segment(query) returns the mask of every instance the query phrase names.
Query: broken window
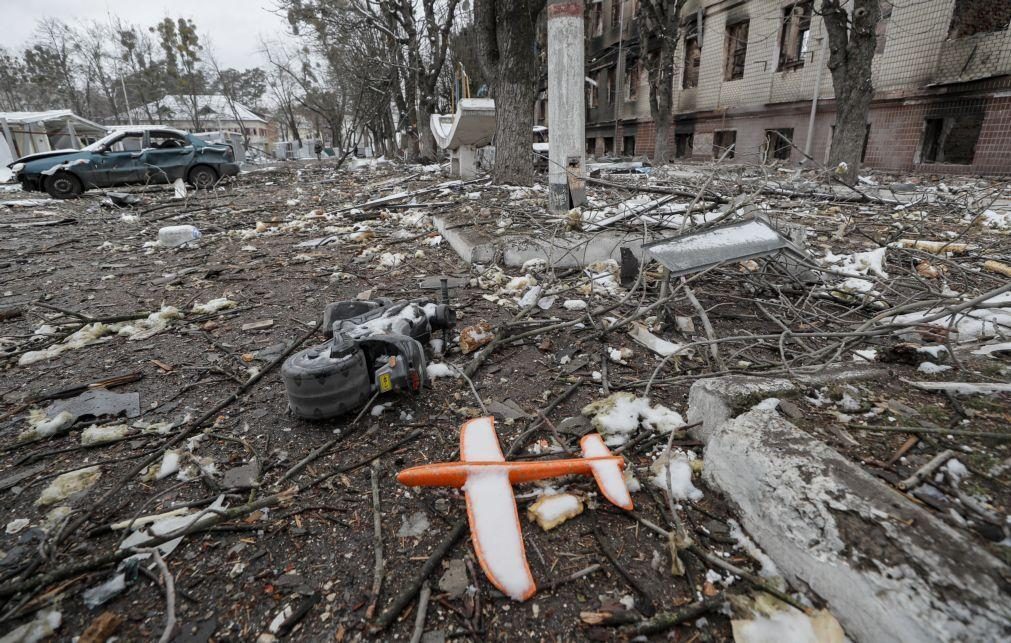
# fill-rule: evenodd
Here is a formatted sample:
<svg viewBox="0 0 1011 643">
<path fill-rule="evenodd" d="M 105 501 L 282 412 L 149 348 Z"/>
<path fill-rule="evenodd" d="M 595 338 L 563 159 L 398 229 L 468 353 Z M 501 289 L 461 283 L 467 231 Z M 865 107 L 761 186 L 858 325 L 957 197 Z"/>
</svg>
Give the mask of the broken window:
<svg viewBox="0 0 1011 643">
<path fill-rule="evenodd" d="M 623 155 L 628 156 L 634 156 L 635 152 L 635 136 L 623 136 Z"/>
<path fill-rule="evenodd" d="M 724 130 L 714 132 L 713 149 L 713 159 L 719 159 L 726 153 L 726 159 L 733 159 L 736 151 L 735 147 L 736 143 L 736 130 Z"/>
<path fill-rule="evenodd" d="M 175 149 L 189 146 L 190 144 L 182 135 L 172 132 L 166 131 L 154 130 L 149 133 L 150 144 L 149 147 L 156 149 Z"/>
<path fill-rule="evenodd" d="M 779 71 L 797 69 L 804 66 L 804 57 L 808 50 L 808 41 L 810 34 L 810 30 L 812 11 L 812 0 L 806 0 L 792 5 L 785 8 L 780 42 Z"/>
<path fill-rule="evenodd" d="M 612 0 L 611 5 L 611 23 L 612 27 L 618 27 L 620 23 L 621 19 L 621 10 L 622 0 Z"/>
<path fill-rule="evenodd" d="M 791 155 L 794 132 L 793 128 L 781 128 L 777 129 L 767 129 L 764 150 L 764 157 L 766 161 L 781 160 L 789 160 Z"/>
<path fill-rule="evenodd" d="M 607 90 L 608 104 L 614 104 L 616 97 L 615 89 L 616 81 L 616 67 L 609 67 L 606 72 L 607 84 Z"/>
<path fill-rule="evenodd" d="M 641 70 L 638 57 L 630 56 L 626 56 L 625 95 L 627 101 L 635 101 L 638 97 L 638 91 L 641 78 Z"/>
<path fill-rule="evenodd" d="M 971 164 L 981 129 L 984 116 L 983 112 L 978 112 L 943 118 L 926 118 L 921 155 L 921 163 Z"/>
<path fill-rule="evenodd" d="M 701 51 L 698 35 L 698 27 L 697 22 L 693 21 L 686 26 L 685 34 L 683 88 L 693 88 L 698 86 Z"/>
<path fill-rule="evenodd" d="M 599 97 L 599 85 L 593 78 L 587 84 L 587 107 L 591 109 L 598 107 Z"/>
<path fill-rule="evenodd" d="M 956 0 L 949 29 L 948 38 L 961 38 L 980 33 L 986 33 L 1006 30 L 1011 22 L 1011 3 L 1006 0 Z"/>
<path fill-rule="evenodd" d="M 680 134 L 675 134 L 675 158 L 686 158 L 692 156 L 693 140 L 693 133 L 682 133 Z"/>
<path fill-rule="evenodd" d="M 614 145 L 614 141 L 613 137 L 603 137 L 604 156 L 609 155 L 613 153 Z"/>
<path fill-rule="evenodd" d="M 591 29 L 590 33 L 594 36 L 600 36 L 603 32 L 603 19 L 602 2 L 597 2 L 592 5 L 591 12 Z"/>
<path fill-rule="evenodd" d="M 745 61 L 747 49 L 749 26 L 749 21 L 742 21 L 728 26 L 726 32 L 724 67 L 724 80 L 730 81 L 743 78 L 745 69 Z"/>
</svg>

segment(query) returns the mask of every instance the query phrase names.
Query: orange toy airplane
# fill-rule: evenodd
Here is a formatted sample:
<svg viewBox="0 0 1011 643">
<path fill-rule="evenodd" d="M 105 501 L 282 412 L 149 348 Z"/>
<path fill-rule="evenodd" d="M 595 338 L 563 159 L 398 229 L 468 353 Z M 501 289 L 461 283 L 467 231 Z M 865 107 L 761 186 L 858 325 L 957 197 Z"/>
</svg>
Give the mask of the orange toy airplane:
<svg viewBox="0 0 1011 643">
<path fill-rule="evenodd" d="M 536 588 L 526 559 L 520 523 L 512 488 L 514 484 L 573 474 L 593 475 L 603 495 L 613 504 L 627 510 L 633 510 L 633 504 L 622 474 L 624 459 L 619 456 L 612 456 L 599 434 L 588 434 L 581 439 L 582 458 L 532 462 L 506 462 L 500 448 L 492 417 L 482 417 L 465 422 L 461 430 L 461 461 L 418 466 L 404 470 L 397 475 L 398 481 L 409 486 L 444 486 L 463 488 L 466 498 L 472 542 L 482 568 L 492 584 L 505 594 L 516 600 L 525 601 L 535 594 Z"/>
</svg>

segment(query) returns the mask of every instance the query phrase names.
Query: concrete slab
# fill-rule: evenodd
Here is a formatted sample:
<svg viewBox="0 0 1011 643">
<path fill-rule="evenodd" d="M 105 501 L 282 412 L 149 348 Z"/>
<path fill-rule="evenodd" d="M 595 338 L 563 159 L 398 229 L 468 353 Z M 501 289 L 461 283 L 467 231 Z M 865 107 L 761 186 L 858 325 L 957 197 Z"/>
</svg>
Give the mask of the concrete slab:
<svg viewBox="0 0 1011 643">
<path fill-rule="evenodd" d="M 751 409 L 764 398 L 795 396 L 806 386 L 886 377 L 889 372 L 874 366 L 837 365 L 803 377 L 805 381 L 739 376 L 700 380 L 690 388 L 688 421 L 704 423 L 692 433 L 706 444 L 703 477 L 736 505 L 743 525 L 793 585 L 806 586 L 825 599 L 851 638 L 863 641 L 895 640 L 902 641 L 1004 640 L 1011 638 L 1011 603 L 1008 599 L 1008 566 L 973 543 L 969 536 L 952 528 L 821 441 L 801 430 L 774 411 Z"/>
<path fill-rule="evenodd" d="M 829 608 L 852 637 L 860 641 L 961 641 L 1008 640 L 1011 635 L 1011 603 L 1008 599 L 1008 567 L 972 541 L 863 470 L 824 443 L 802 431 L 772 411 L 752 410 L 715 428 L 706 445 L 703 475 L 707 482 L 722 491 L 739 508 L 742 524 L 793 584 L 806 585 L 827 601 Z"/>
<path fill-rule="evenodd" d="M 690 387 L 687 417 L 688 423 L 703 423 L 691 432 L 698 439 L 705 442 L 715 429 L 730 419 L 744 412 L 764 399 L 772 397 L 790 397 L 798 394 L 804 386 L 820 386 L 832 383 L 872 380 L 890 376 L 888 371 L 877 366 L 839 364 L 826 367 L 819 372 L 809 373 L 797 373 L 800 379 L 796 382 L 786 379 L 737 375 L 698 380 Z"/>
<path fill-rule="evenodd" d="M 513 234 L 498 236 L 490 234 L 487 227 L 450 215 L 435 215 L 432 220 L 439 232 L 462 259 L 471 263 L 484 264 L 499 262 L 508 267 L 520 267 L 529 260 L 540 259 L 555 267 L 582 267 L 598 261 L 613 259 L 620 262 L 622 247 L 629 248 L 637 257 L 642 258 L 642 236 L 623 232 L 569 233 L 548 238 L 539 237 L 534 234 Z"/>
</svg>

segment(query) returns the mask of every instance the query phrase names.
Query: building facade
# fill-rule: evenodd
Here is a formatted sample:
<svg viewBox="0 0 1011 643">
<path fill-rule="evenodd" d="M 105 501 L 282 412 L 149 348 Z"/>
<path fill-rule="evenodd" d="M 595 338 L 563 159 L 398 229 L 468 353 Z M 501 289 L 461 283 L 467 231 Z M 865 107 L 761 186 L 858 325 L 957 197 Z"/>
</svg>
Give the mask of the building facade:
<svg viewBox="0 0 1011 643">
<path fill-rule="evenodd" d="M 828 67 L 828 37 L 815 0 L 689 0 L 682 9 L 674 78 L 674 113 L 669 142 L 672 157 L 699 160 L 718 158 L 725 152 L 738 162 L 804 162 L 806 150 L 816 164 L 827 162 L 835 116 L 832 80 Z M 873 67 L 874 96 L 865 141 L 864 161 L 867 166 L 888 170 L 970 174 L 1011 174 L 1011 0 L 919 0 L 912 2 L 881 0 L 882 16 L 877 29 L 878 42 Z M 641 52 L 637 20 L 638 0 L 603 0 L 586 4 L 587 74 L 587 152 L 596 155 L 650 155 L 655 147 L 655 127 L 650 116 L 648 79 L 645 69 L 647 52 Z M 813 101 L 817 108 L 808 138 Z M 536 117 L 548 111 L 539 106 Z"/>
</svg>

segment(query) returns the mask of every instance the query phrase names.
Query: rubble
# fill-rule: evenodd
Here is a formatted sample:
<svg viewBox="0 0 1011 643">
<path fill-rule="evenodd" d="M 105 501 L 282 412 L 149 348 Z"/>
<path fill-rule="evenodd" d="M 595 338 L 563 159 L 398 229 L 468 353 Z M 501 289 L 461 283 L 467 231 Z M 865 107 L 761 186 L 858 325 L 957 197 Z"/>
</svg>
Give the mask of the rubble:
<svg viewBox="0 0 1011 643">
<path fill-rule="evenodd" d="M 1008 620 L 989 579 L 1006 567 L 1009 337 L 1007 265 L 1007 187 L 989 179 L 987 204 L 974 202 L 975 180 L 872 174 L 857 198 L 814 169 L 788 175 L 749 166 L 662 166 L 627 175 L 608 167 L 586 185 L 589 204 L 573 213 L 547 214 L 545 189 L 447 180 L 443 168 L 364 161 L 347 171 L 302 160 L 241 174 L 234 184 L 173 199 L 174 190 L 124 192 L 115 211 L 90 198 L 5 208 L 7 266 L 1 290 L 0 491 L 8 511 L 0 551 L 0 600 L 57 592 L 63 633 L 108 628 L 123 639 L 158 638 L 166 611 L 160 571 L 149 551 L 156 546 L 176 584 L 177 636 L 405 639 L 412 637 L 418 613 L 428 637 L 481 639 L 493 628 L 524 638 L 600 638 L 659 627 L 715 640 L 810 627 L 828 611 L 854 641 L 882 631 L 901 636 L 994 638 Z M 423 343 L 428 381 L 420 391 L 388 392 L 341 417 L 312 422 L 289 413 L 280 370 L 289 357 L 328 340 L 320 319 L 329 304 L 379 300 L 441 302 L 444 278 L 461 331 L 436 329 Z M 470 417 L 497 416 L 502 456 L 507 463 L 543 465 L 584 452 L 580 439 L 598 432 L 624 471 L 552 479 L 551 486 L 511 486 L 524 526 L 522 544 L 539 593 L 522 606 L 506 599 L 483 572 L 468 538 L 467 510 L 454 490 L 405 488 L 394 475 L 405 468 L 459 460 L 458 426 Z M 783 240 L 804 252 L 731 258 L 676 277 L 641 246 L 765 220 Z M 160 228 L 188 224 L 203 234 L 183 249 L 145 248 Z M 756 612 L 740 599 L 773 595 L 785 605 L 813 606 L 810 615 Z M 146 558 L 94 612 L 85 601 L 85 590 L 119 586 L 120 560 Z M 136 400 L 77 415 L 73 401 L 104 398 L 106 390 Z M 627 488 L 634 512 L 606 509 L 604 491 Z M 971 596 L 981 597 L 971 622 L 955 612 Z M 887 575 L 897 560 L 930 560 L 900 574 Z M 935 597 L 943 582 L 957 583 L 959 596 Z M 99 623 L 98 610 L 127 614 L 135 617 Z M 380 507 L 367 494 L 374 470 Z M 109 379 L 129 368 L 129 386 Z M 35 622 L 26 612 L 10 628 Z M 920 542 L 923 529 L 941 546 Z"/>
</svg>

